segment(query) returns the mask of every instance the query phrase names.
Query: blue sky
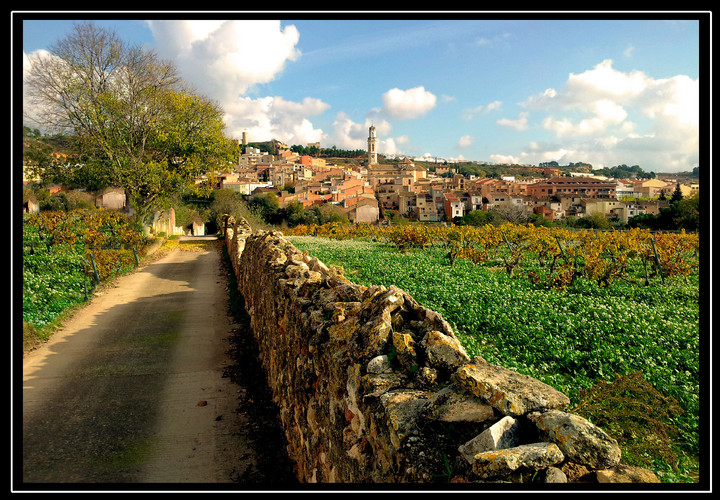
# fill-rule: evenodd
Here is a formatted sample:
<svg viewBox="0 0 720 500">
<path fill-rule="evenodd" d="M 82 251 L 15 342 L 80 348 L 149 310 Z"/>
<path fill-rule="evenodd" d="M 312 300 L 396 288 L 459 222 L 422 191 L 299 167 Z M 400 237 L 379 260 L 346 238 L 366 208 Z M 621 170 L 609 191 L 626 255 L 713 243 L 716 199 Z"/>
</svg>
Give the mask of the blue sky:
<svg viewBox="0 0 720 500">
<path fill-rule="evenodd" d="M 206 21 L 183 21 L 175 13 L 170 20 L 148 22 L 135 15 L 131 20 L 93 21 L 113 29 L 126 41 L 142 43 L 175 62 L 186 81 L 224 106 L 228 135 L 238 138 L 247 130 L 251 140 L 277 139 L 291 145 L 319 141 L 323 147 L 366 149 L 369 124 L 376 125 L 379 153 L 452 159 L 531 164 L 553 160 L 563 164 L 585 161 L 597 168 L 625 163 L 656 172 L 689 170 L 699 164 L 700 95 L 701 41 L 698 19 L 651 19 L 575 19 L 562 15 L 556 20 L 532 20 L 537 15 L 508 13 L 507 19 L 482 19 L 482 13 L 450 17 L 448 13 L 384 20 L 370 13 L 363 19 L 334 20 L 327 13 L 314 20 L 305 13 L 275 21 L 243 20 L 234 15 Z M 72 29 L 72 20 L 27 21 L 23 21 L 23 52 L 26 57 L 45 49 Z"/>
</svg>

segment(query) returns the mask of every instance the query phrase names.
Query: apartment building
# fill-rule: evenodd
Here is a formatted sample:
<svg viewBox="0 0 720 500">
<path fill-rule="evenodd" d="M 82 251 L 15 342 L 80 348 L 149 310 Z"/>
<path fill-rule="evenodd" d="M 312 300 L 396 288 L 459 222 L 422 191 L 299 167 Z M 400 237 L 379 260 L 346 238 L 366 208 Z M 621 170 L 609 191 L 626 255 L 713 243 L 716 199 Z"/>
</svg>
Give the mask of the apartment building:
<svg viewBox="0 0 720 500">
<path fill-rule="evenodd" d="M 527 185 L 527 195 L 539 198 L 561 194 L 582 194 L 589 198 L 616 198 L 616 183 L 589 177 L 554 177 L 531 184 Z"/>
</svg>

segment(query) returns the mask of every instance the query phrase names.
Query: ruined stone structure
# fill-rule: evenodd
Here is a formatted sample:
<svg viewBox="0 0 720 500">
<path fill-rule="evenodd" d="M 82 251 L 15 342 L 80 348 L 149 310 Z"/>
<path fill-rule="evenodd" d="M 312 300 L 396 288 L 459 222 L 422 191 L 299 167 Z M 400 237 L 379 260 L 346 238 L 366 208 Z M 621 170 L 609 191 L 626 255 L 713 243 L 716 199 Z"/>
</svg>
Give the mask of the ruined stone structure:
<svg viewBox="0 0 720 500">
<path fill-rule="evenodd" d="M 540 381 L 467 355 L 444 318 L 420 305 L 402 289 L 355 285 L 345 278 L 341 268 L 327 265 L 300 251 L 277 232 L 252 232 L 244 220 L 237 224 L 230 220 L 226 226 L 226 242 L 270 387 L 279 409 L 289 455 L 296 465 L 296 477 L 303 482 L 384 483 L 487 482 L 525 481 L 568 482 L 566 471 L 581 469 L 611 481 L 622 481 L 619 466 L 621 451 L 616 441 L 590 422 L 567 412 L 568 397 Z"/>
</svg>

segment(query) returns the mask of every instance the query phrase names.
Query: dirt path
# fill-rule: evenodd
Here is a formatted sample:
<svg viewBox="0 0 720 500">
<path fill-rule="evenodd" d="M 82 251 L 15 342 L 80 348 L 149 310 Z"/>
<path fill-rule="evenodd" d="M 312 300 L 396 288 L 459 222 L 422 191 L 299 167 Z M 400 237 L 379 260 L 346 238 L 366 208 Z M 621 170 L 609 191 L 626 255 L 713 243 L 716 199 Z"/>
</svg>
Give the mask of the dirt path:
<svg viewBox="0 0 720 500">
<path fill-rule="evenodd" d="M 258 374 L 245 321 L 228 313 L 228 274 L 216 244 L 205 251 L 176 250 L 129 275 L 120 278 L 65 325 L 48 344 L 26 356 L 23 363 L 22 478 L 24 488 L 35 482 L 40 490 L 48 483 L 102 484 L 195 483 L 230 483 L 229 489 L 263 487 L 284 488 L 294 483 L 280 437 L 276 414 Z"/>
</svg>

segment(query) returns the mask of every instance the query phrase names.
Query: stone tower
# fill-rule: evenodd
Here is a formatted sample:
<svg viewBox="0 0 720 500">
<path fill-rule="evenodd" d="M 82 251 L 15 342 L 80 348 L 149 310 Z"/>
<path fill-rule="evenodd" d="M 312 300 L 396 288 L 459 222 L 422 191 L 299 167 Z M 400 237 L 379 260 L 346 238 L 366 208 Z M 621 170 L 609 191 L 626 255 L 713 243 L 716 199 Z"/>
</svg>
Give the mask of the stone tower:
<svg viewBox="0 0 720 500">
<path fill-rule="evenodd" d="M 377 139 L 375 135 L 375 128 L 372 124 L 369 129 L 368 146 L 368 165 L 377 164 L 377 152 L 376 147 Z"/>
</svg>

